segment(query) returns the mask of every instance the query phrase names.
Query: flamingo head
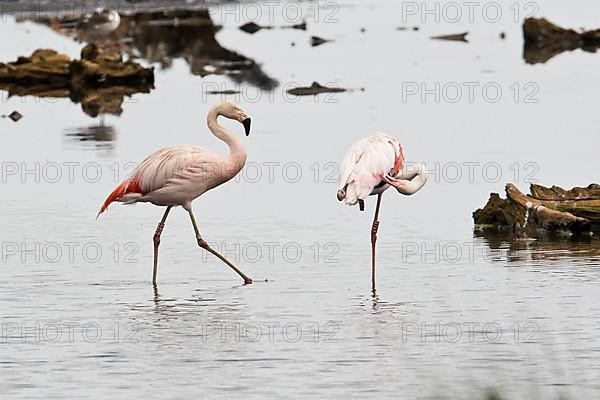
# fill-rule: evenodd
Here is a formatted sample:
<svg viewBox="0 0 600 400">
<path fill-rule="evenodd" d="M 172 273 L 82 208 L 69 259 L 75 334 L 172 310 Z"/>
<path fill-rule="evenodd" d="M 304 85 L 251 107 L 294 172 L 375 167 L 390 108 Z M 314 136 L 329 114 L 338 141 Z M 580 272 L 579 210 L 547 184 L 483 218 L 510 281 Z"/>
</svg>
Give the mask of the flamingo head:
<svg viewBox="0 0 600 400">
<path fill-rule="evenodd" d="M 251 119 L 238 103 L 230 101 L 225 101 L 220 104 L 220 114 L 227 118 L 238 121 L 244 125 L 246 137 L 250 134 L 251 123 Z"/>
</svg>

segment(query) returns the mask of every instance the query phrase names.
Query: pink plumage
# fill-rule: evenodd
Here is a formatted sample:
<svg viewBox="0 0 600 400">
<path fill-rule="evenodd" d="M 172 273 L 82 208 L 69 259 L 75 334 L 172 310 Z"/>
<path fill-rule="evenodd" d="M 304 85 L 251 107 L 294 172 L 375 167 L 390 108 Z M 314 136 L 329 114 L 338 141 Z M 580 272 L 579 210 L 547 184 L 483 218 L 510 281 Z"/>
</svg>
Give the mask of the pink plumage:
<svg viewBox="0 0 600 400">
<path fill-rule="evenodd" d="M 403 149 L 397 139 L 387 133 L 376 133 L 355 143 L 347 153 L 341 165 L 338 195 L 349 205 L 355 205 L 359 200 L 363 200 L 374 193 L 375 188 L 381 184 L 386 175 L 396 176 L 401 171 L 404 164 Z"/>
<path fill-rule="evenodd" d="M 210 131 L 218 138 L 225 142 L 229 148 L 229 154 L 222 155 L 195 145 L 177 145 L 164 148 L 152 154 L 142 161 L 129 177 L 116 187 L 102 204 L 97 216 L 103 213 L 112 202 L 120 202 L 128 204 L 140 202 L 148 202 L 158 206 L 167 207 L 162 219 L 158 224 L 154 238 L 154 257 L 153 282 L 156 282 L 158 251 L 162 231 L 171 208 L 177 206 L 182 206 L 189 214 L 199 246 L 217 256 L 243 278 L 245 283 L 252 283 L 251 279 L 244 274 L 225 258 L 209 246 L 202 237 L 192 211 L 192 200 L 235 177 L 244 166 L 247 158 L 246 147 L 243 139 L 227 130 L 217 122 L 217 118 L 221 116 L 238 121 L 243 124 L 247 136 L 250 132 L 251 120 L 238 104 L 231 102 L 222 102 L 213 107 L 208 114 L 207 120 Z"/>
<path fill-rule="evenodd" d="M 382 195 L 389 187 L 394 187 L 400 194 L 411 195 L 420 190 L 425 184 L 427 180 L 426 168 L 422 165 L 410 165 L 410 169 L 405 165 L 403 149 L 397 139 L 388 134 L 379 132 L 357 142 L 350 148 L 341 165 L 337 198 L 349 205 L 360 204 L 360 210 L 364 211 L 364 200 L 371 195 L 377 195 L 377 203 L 371 232 L 372 260 L 372 288 L 375 292 L 375 256 L 377 235 L 379 224 L 379 213 Z"/>
</svg>

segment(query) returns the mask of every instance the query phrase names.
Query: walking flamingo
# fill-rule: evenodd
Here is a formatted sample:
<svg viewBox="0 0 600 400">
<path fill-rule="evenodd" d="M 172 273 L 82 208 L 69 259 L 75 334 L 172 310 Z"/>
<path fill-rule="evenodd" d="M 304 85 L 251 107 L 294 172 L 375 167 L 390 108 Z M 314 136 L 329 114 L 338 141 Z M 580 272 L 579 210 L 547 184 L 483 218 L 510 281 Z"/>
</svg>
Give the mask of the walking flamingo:
<svg viewBox="0 0 600 400">
<path fill-rule="evenodd" d="M 339 201 L 343 201 L 349 205 L 359 204 L 360 211 L 364 211 L 364 199 L 371 195 L 377 195 L 377 203 L 371 233 L 372 259 L 372 287 L 375 291 L 375 249 L 379 224 L 379 212 L 383 192 L 391 187 L 395 187 L 400 194 L 411 195 L 420 190 L 425 184 L 427 180 L 426 168 L 422 165 L 412 165 L 404 170 L 404 158 L 403 149 L 397 139 L 387 133 L 376 133 L 355 143 L 350 149 L 346 155 L 340 169 L 339 186 L 337 197 Z"/>
<path fill-rule="evenodd" d="M 130 204 L 140 202 L 149 202 L 155 205 L 167 207 L 153 237 L 154 248 L 153 283 L 156 283 L 160 238 L 168 215 L 172 207 L 182 206 L 189 214 L 198 245 L 214 255 L 230 267 L 243 278 L 245 284 L 249 284 L 253 281 L 218 252 L 211 248 L 201 235 L 192 210 L 192 201 L 204 193 L 228 181 L 237 175 L 244 165 L 247 157 L 246 147 L 243 139 L 230 132 L 218 123 L 217 118 L 221 116 L 238 121 L 244 125 L 246 136 L 250 133 L 251 120 L 239 105 L 230 101 L 217 103 L 209 112 L 207 119 L 209 130 L 218 138 L 228 145 L 230 153 L 225 156 L 195 145 L 177 145 L 164 148 L 150 155 L 109 195 L 99 211 L 98 216 L 106 210 L 110 203 L 115 201 Z"/>
</svg>

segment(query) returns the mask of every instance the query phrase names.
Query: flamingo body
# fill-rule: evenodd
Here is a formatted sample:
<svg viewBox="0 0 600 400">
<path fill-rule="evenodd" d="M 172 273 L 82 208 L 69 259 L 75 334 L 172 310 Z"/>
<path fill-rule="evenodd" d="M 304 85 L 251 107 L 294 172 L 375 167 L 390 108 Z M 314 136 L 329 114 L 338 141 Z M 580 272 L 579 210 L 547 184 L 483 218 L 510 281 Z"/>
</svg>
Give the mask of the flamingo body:
<svg viewBox="0 0 600 400">
<path fill-rule="evenodd" d="M 338 192 L 338 199 L 342 200 L 349 205 L 355 205 L 359 200 L 363 200 L 370 195 L 382 193 L 391 186 L 382 180 L 388 174 L 395 176 L 401 171 L 404 164 L 404 157 L 402 145 L 391 135 L 379 132 L 357 142 L 350 148 L 341 165 L 340 174 L 340 184 Z"/>
<path fill-rule="evenodd" d="M 237 159 L 219 154 L 195 145 L 176 145 L 164 148 L 148 156 L 133 172 L 130 177 L 120 184 L 108 197 L 100 210 L 99 215 L 106 210 L 110 203 L 115 201 L 129 204 L 139 202 L 148 202 L 160 206 L 183 206 L 187 208 L 195 198 L 235 177 L 245 164 L 246 158 L 245 154 Z"/>
<path fill-rule="evenodd" d="M 377 195 L 377 201 L 371 234 L 372 258 L 372 288 L 375 292 L 375 248 L 379 223 L 379 210 L 383 193 L 392 186 L 402 195 L 411 195 L 420 190 L 425 184 L 427 180 L 426 168 L 422 165 L 410 165 L 411 169 L 405 168 L 404 151 L 397 139 L 386 133 L 378 132 L 353 144 L 341 164 L 338 190 L 337 195 L 338 200 L 352 206 L 358 203 L 362 212 L 364 209 L 364 200 L 371 195 Z"/>
<path fill-rule="evenodd" d="M 224 257 L 208 245 L 201 235 L 192 210 L 192 201 L 204 193 L 228 181 L 238 174 L 245 164 L 247 155 L 244 141 L 230 132 L 218 123 L 217 118 L 221 116 L 238 121 L 244 125 L 246 136 L 250 133 L 251 120 L 238 104 L 231 102 L 222 102 L 213 107 L 208 114 L 207 120 L 210 131 L 228 145 L 230 152 L 225 156 L 195 145 L 177 145 L 164 148 L 152 154 L 142 161 L 132 174 L 112 191 L 101 206 L 97 216 L 103 213 L 113 201 L 129 204 L 140 202 L 149 202 L 155 205 L 167 207 L 153 237 L 154 253 L 153 283 L 156 282 L 160 238 L 167 218 L 172 207 L 182 206 L 189 214 L 199 246 L 213 254 L 230 267 L 243 278 L 246 285 L 253 281 Z"/>
</svg>

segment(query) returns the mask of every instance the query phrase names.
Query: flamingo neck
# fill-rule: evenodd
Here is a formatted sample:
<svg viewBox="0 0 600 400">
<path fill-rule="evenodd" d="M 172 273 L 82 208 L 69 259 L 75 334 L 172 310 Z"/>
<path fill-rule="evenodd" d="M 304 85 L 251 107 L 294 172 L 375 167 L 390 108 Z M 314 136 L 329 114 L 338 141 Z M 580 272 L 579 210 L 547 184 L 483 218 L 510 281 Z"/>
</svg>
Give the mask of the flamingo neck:
<svg viewBox="0 0 600 400">
<path fill-rule="evenodd" d="M 207 121 L 209 130 L 218 138 L 228 145 L 230 153 L 227 159 L 227 169 L 233 173 L 233 176 L 242 169 L 246 161 L 247 153 L 245 143 L 239 136 L 232 133 L 218 123 L 218 117 L 223 115 L 218 105 L 208 113 Z"/>
<path fill-rule="evenodd" d="M 413 164 L 406 166 L 405 170 L 401 172 L 391 184 L 395 187 L 400 194 L 407 195 L 412 195 L 414 194 L 424 187 L 428 179 L 427 171 L 425 165 L 421 164 Z"/>
</svg>

